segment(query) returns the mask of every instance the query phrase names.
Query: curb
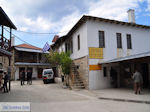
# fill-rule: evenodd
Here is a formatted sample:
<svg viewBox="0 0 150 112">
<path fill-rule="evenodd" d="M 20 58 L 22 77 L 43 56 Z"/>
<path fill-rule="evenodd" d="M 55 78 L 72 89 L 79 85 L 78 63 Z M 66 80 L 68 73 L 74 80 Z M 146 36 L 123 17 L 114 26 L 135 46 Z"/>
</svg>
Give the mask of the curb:
<svg viewBox="0 0 150 112">
<path fill-rule="evenodd" d="M 110 98 L 100 97 L 97 99 L 107 100 L 118 101 L 122 102 L 126 102 L 139 103 L 150 104 L 150 101 L 146 101 L 136 100 L 125 99 L 115 98 Z"/>
</svg>

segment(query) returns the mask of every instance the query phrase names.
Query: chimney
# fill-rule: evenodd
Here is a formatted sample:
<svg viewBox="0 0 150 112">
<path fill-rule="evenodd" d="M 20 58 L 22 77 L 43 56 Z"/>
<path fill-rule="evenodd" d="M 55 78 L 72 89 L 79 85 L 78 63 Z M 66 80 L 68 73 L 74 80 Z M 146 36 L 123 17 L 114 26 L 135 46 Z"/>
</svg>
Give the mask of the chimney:
<svg viewBox="0 0 150 112">
<path fill-rule="evenodd" d="M 15 45 L 15 37 L 11 37 L 11 47 Z"/>
<path fill-rule="evenodd" d="M 126 12 L 128 12 L 128 22 L 131 23 L 135 23 L 135 11 L 132 9 L 130 9 Z"/>
<path fill-rule="evenodd" d="M 54 43 L 58 40 L 59 36 L 57 35 L 55 35 L 52 41 Z"/>
</svg>

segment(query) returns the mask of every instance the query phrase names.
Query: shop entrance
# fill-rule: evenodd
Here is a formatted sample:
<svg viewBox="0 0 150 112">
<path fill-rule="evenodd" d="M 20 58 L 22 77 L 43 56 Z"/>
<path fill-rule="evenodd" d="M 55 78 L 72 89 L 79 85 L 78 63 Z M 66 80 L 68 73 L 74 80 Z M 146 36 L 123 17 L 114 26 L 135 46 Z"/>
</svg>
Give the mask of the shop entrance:
<svg viewBox="0 0 150 112">
<path fill-rule="evenodd" d="M 144 88 L 148 88 L 149 86 L 149 71 L 148 64 L 147 63 L 143 63 L 142 66 L 142 70 L 143 82 L 143 86 Z"/>
</svg>

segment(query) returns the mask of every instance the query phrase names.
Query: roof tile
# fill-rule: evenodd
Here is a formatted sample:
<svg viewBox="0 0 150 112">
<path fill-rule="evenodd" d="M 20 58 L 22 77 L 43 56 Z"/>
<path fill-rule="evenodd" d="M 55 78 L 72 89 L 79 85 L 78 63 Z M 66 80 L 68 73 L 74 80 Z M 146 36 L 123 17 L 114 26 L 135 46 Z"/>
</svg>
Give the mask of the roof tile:
<svg viewBox="0 0 150 112">
<path fill-rule="evenodd" d="M 16 47 L 26 48 L 30 49 L 41 50 L 42 50 L 42 49 L 35 46 L 34 46 L 27 44 L 19 44 L 21 45 L 16 45 Z"/>
</svg>

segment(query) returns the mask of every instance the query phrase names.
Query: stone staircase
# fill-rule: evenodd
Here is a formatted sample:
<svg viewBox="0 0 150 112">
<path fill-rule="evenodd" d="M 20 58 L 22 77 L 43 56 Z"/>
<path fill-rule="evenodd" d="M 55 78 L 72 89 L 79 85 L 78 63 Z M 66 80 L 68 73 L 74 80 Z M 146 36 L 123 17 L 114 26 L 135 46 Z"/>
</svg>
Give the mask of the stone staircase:
<svg viewBox="0 0 150 112">
<path fill-rule="evenodd" d="M 72 89 L 85 89 L 85 86 L 80 75 L 79 74 L 77 66 L 73 63 L 72 64 Z"/>
</svg>

